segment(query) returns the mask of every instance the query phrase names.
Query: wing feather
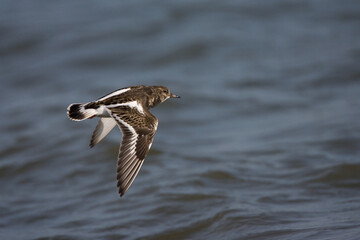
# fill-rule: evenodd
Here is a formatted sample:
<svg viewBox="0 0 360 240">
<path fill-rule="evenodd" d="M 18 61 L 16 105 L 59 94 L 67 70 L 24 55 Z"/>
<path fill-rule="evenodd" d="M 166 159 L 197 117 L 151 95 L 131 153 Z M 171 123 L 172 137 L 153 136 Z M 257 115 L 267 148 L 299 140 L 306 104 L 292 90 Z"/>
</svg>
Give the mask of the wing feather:
<svg viewBox="0 0 360 240">
<path fill-rule="evenodd" d="M 123 134 L 123 138 L 120 147 L 117 165 L 117 184 L 120 196 L 123 196 L 135 179 L 151 146 L 158 122 L 155 116 L 153 116 L 149 111 L 139 112 L 138 108 L 134 108 L 123 106 L 117 107 L 108 107 L 111 116 L 117 123 Z"/>
<path fill-rule="evenodd" d="M 92 137 L 90 143 L 90 147 L 93 147 L 98 143 L 104 138 L 105 138 L 110 131 L 116 126 L 116 121 L 112 118 L 103 118 L 105 117 L 101 118 L 100 119 L 92 135 Z"/>
</svg>

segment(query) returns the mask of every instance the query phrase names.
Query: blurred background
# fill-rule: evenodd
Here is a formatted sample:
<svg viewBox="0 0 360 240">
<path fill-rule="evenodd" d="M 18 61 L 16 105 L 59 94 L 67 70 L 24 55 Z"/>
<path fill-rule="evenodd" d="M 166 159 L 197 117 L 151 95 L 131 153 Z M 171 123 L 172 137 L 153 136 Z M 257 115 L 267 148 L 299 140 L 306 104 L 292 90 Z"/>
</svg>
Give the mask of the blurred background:
<svg viewBox="0 0 360 240">
<path fill-rule="evenodd" d="M 0 97 L 1 101 L 0 142 L 0 239 L 278 239 L 358 239 L 360 229 L 360 1 L 350 0 L 190 1 L 22 1 L 0 0 Z M 91 150 L 88 146 L 97 119 L 74 123 L 66 117 L 66 108 L 70 103 L 91 101 L 119 88 L 138 84 L 166 86 L 183 98 L 169 100 L 151 111 L 159 118 L 159 127 L 151 150 L 138 176 L 125 196 L 120 199 L 117 193 L 115 171 L 121 133 L 117 128 L 102 142 Z"/>
</svg>

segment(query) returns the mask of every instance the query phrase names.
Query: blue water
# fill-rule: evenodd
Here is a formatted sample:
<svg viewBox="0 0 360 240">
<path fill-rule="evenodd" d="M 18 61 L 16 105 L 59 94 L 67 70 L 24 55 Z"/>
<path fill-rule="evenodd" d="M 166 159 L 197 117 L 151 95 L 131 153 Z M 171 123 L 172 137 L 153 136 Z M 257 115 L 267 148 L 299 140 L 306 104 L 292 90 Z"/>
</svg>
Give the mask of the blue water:
<svg viewBox="0 0 360 240">
<path fill-rule="evenodd" d="M 360 227 L 360 5 L 358 1 L 323 0 L 217 1 L 2 1 L 0 5 L 0 99 L 2 103 L 0 127 L 0 239 L 255 239 L 358 239 Z M 124 197 L 119 197 L 116 186 L 116 161 L 121 134 L 117 128 L 102 142 L 92 149 L 87 146 L 97 121 L 71 122 L 65 114 L 69 103 L 91 101 L 119 88 L 138 84 L 151 85 L 164 85 L 183 98 L 168 100 L 151 111 L 159 118 L 159 126 L 150 152 L 138 176 Z"/>
</svg>

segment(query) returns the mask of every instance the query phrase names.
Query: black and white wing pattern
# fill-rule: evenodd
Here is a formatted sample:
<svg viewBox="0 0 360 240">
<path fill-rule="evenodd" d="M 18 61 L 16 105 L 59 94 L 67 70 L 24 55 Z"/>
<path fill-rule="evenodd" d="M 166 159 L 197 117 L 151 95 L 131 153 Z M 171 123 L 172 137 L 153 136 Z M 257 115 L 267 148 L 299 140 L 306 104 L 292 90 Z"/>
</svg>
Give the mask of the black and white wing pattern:
<svg viewBox="0 0 360 240">
<path fill-rule="evenodd" d="M 120 196 L 123 196 L 129 188 L 137 175 L 152 144 L 153 138 L 157 128 L 158 121 L 156 117 L 146 110 L 146 114 L 144 114 L 143 109 L 139 109 L 134 107 L 123 105 L 124 106 L 108 107 L 110 114 L 116 121 L 123 134 L 122 142 L 121 142 L 117 166 L 117 184 Z"/>
</svg>

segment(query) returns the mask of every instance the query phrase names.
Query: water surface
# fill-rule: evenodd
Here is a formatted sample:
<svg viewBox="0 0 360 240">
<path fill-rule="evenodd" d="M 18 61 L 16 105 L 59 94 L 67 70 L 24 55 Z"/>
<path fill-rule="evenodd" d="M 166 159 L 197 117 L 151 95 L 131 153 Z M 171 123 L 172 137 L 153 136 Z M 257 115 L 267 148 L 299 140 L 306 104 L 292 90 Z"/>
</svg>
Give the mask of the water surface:
<svg viewBox="0 0 360 240">
<path fill-rule="evenodd" d="M 1 1 L 0 14 L 0 97 L 2 101 L 0 147 L 0 239 L 266 239 L 357 239 L 360 233 L 360 16 L 359 1 L 292 1 L 276 0 L 259 2 L 247 1 L 109 1 L 103 2 L 75 1 Z M 159 127 L 151 150 L 136 180 L 123 198 L 119 198 L 115 180 L 116 160 L 121 135 L 118 128 L 92 150 L 87 146 L 96 121 L 73 122 L 67 119 L 66 108 L 70 103 L 90 101 L 116 89 L 137 84 L 164 85 L 183 98 L 169 100 L 151 111 L 159 118 Z"/>
</svg>

